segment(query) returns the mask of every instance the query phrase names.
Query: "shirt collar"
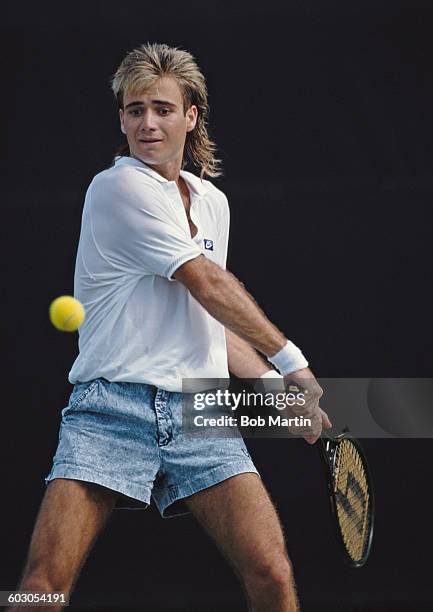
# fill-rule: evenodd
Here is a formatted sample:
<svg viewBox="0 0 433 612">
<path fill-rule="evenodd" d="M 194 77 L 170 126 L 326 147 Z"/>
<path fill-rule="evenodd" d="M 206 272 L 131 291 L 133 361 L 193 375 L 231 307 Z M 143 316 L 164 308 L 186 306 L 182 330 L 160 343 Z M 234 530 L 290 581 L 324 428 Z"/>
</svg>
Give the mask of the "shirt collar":
<svg viewBox="0 0 433 612">
<path fill-rule="evenodd" d="M 148 175 L 161 183 L 175 183 L 175 181 L 169 181 L 146 164 L 137 158 L 126 156 L 116 156 L 114 161 L 116 166 L 121 165 L 128 165 L 138 167 Z M 201 179 L 195 175 L 187 171 L 181 170 L 180 175 L 191 189 L 194 192 L 200 196 L 202 196 L 209 190 Z"/>
</svg>

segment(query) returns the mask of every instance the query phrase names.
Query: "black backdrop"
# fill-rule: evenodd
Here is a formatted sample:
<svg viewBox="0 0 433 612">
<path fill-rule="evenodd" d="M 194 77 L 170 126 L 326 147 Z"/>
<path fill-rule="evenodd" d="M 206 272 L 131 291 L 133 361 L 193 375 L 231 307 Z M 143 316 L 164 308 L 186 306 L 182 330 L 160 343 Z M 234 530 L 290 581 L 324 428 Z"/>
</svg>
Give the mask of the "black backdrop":
<svg viewBox="0 0 433 612">
<path fill-rule="evenodd" d="M 145 41 L 165 42 L 191 50 L 207 77 L 211 108 L 210 128 L 224 162 L 225 175 L 215 183 L 228 194 L 232 216 L 229 267 L 245 284 L 273 321 L 309 355 L 315 373 L 322 377 L 431 377 L 432 335 L 431 331 L 432 125 L 432 6 L 430 1 L 314 0 L 254 3 L 140 2 L 6 3 L 0 27 L 6 161 L 2 165 L 3 317 L 2 479 L 0 590 L 15 588 L 57 441 L 60 411 L 72 390 L 66 376 L 77 352 L 77 335 L 59 333 L 50 326 L 46 310 L 54 296 L 73 293 L 73 275 L 84 193 L 93 175 L 108 165 L 121 138 L 108 80 L 126 51 Z M 301 441 L 255 440 L 247 444 L 280 511 L 305 610 L 428 610 L 433 602 L 430 581 L 431 506 L 426 500 L 431 486 L 432 440 L 365 440 L 377 487 L 377 537 L 369 564 L 358 573 L 343 567 L 338 557 L 315 450 Z M 163 521 L 153 508 L 145 512 L 116 511 L 83 571 L 70 609 L 107 609 L 117 603 L 122 610 L 132 603 L 144 610 L 243 610 L 242 594 L 234 576 L 191 518 Z"/>
</svg>

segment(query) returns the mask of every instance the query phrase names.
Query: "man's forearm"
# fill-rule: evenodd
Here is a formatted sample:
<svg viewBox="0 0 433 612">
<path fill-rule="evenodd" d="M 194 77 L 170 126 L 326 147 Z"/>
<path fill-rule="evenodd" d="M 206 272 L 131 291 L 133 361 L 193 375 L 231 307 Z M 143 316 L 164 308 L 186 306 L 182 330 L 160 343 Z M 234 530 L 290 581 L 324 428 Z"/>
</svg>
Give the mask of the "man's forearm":
<svg viewBox="0 0 433 612">
<path fill-rule="evenodd" d="M 215 319 L 219 321 L 227 328 L 242 338 L 266 356 L 272 356 L 285 346 L 287 339 L 269 320 L 250 294 L 246 290 L 234 275 L 201 256 L 181 267 L 175 272 L 175 277 L 186 285 L 191 293 Z"/>
<path fill-rule="evenodd" d="M 226 327 L 226 338 L 228 362 L 229 371 L 239 378 L 249 378 L 254 379 L 260 377 L 271 369 L 270 364 L 265 361 L 256 351 L 251 345 L 228 329 Z"/>
<path fill-rule="evenodd" d="M 254 299 L 234 275 L 229 272 L 220 270 L 221 275 L 217 274 L 211 290 L 200 295 L 197 298 L 208 311 L 215 318 L 221 322 L 224 326 L 232 331 L 266 356 L 275 355 L 286 343 L 286 338 L 266 316 Z"/>
</svg>

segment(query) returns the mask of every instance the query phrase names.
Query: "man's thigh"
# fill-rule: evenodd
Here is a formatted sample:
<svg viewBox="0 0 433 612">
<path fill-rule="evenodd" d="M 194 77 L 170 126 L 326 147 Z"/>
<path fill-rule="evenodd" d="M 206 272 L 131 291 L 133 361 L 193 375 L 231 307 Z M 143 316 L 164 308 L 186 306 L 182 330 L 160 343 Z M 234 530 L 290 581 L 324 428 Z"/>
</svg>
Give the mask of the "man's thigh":
<svg viewBox="0 0 433 612">
<path fill-rule="evenodd" d="M 106 522 L 115 504 L 117 497 L 115 492 L 95 484 L 67 479 L 55 479 L 48 484 L 37 518 L 30 546 L 29 556 L 23 579 L 33 575 L 54 583 L 55 587 L 70 588 L 75 579 L 97 536 Z"/>
<path fill-rule="evenodd" d="M 242 473 L 197 493 L 185 499 L 187 506 L 201 524 L 214 540 L 224 555 L 233 566 L 236 572 L 243 576 L 253 574 L 273 565 L 276 559 L 287 559 L 287 555 L 282 528 L 275 508 L 259 476 L 253 473 Z"/>
</svg>

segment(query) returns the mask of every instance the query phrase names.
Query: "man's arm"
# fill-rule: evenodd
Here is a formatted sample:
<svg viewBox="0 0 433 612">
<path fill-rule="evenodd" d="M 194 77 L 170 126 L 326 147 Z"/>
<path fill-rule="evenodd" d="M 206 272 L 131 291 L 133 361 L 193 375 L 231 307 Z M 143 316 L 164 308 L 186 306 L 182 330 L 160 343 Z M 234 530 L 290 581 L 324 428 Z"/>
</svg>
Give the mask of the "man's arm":
<svg viewBox="0 0 433 612">
<path fill-rule="evenodd" d="M 277 353 L 285 346 L 287 339 L 269 320 L 252 297 L 233 274 L 222 269 L 204 256 L 200 255 L 180 266 L 174 274 L 174 278 L 186 286 L 191 293 L 211 315 L 226 327 L 266 356 L 271 356 Z"/>
<path fill-rule="evenodd" d="M 260 377 L 264 374 L 272 369 L 270 365 L 261 357 L 249 343 L 242 339 L 230 330 L 226 328 L 226 338 L 228 362 L 229 371 L 239 378 L 246 378 L 255 379 Z"/>
<path fill-rule="evenodd" d="M 180 266 L 174 274 L 174 278 L 186 286 L 191 293 L 212 316 L 224 325 L 227 329 L 235 334 L 268 357 L 272 357 L 286 346 L 287 340 L 283 334 L 269 320 L 252 297 L 234 275 L 218 266 L 204 256 L 200 255 Z M 303 368 L 289 374 L 291 380 L 302 382 L 302 386 L 308 394 L 309 399 L 304 408 L 306 416 L 311 416 L 314 424 L 314 435 L 304 437 L 310 443 L 314 443 L 320 435 L 322 427 L 322 420 L 325 427 L 331 427 L 326 415 L 319 407 L 319 400 L 323 392 L 309 368 Z M 255 363 L 254 368 L 262 368 L 261 364 Z M 237 344 L 239 350 L 242 345 Z"/>
</svg>

